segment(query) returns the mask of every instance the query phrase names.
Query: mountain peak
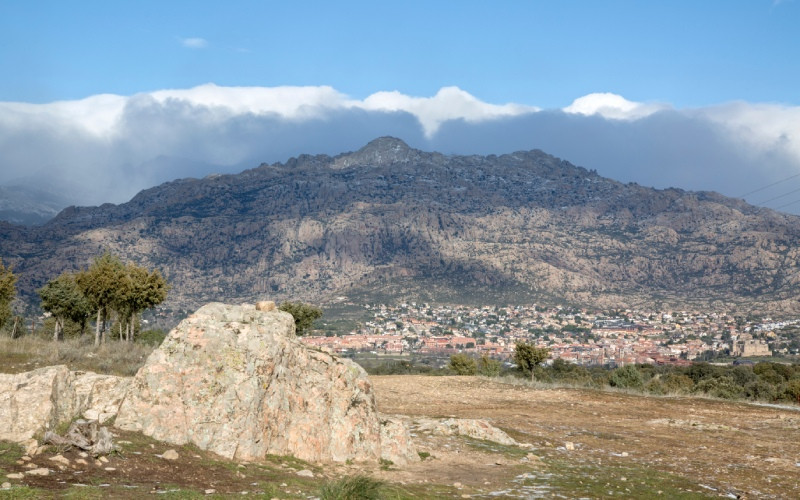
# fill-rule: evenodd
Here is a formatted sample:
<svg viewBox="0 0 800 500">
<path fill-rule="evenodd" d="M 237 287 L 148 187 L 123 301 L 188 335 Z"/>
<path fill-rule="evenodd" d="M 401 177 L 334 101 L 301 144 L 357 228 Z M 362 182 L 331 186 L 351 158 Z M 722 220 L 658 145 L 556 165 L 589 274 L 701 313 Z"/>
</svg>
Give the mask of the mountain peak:
<svg viewBox="0 0 800 500">
<path fill-rule="evenodd" d="M 346 168 L 354 165 L 373 166 L 382 166 L 400 163 L 407 163 L 416 160 L 420 155 L 419 151 L 409 147 L 405 142 L 400 139 L 388 136 L 384 136 L 373 140 L 356 152 L 342 155 L 338 157 L 333 165 L 334 168 Z"/>
</svg>

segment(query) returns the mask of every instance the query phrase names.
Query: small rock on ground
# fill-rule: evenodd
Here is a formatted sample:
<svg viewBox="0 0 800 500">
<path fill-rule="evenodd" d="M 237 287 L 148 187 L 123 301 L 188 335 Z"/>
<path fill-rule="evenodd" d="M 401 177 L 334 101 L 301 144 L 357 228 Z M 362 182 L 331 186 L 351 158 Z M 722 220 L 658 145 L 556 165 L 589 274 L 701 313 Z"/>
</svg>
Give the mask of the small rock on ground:
<svg viewBox="0 0 800 500">
<path fill-rule="evenodd" d="M 50 473 L 49 469 L 45 468 L 38 468 L 36 469 L 32 469 L 25 472 L 26 475 L 43 476 L 48 476 Z"/>
<path fill-rule="evenodd" d="M 0 485 L 0 488 L 5 489 L 10 489 L 11 487 L 11 483 L 7 482 L 5 482 Z"/>
<path fill-rule="evenodd" d="M 5 476 L 9 479 L 21 479 L 25 476 L 21 473 L 12 473 Z"/>
<path fill-rule="evenodd" d="M 166 451 L 162 454 L 162 458 L 166 459 L 167 460 L 176 460 L 180 457 L 176 450 L 172 449 Z"/>
<path fill-rule="evenodd" d="M 314 476 L 313 472 L 311 470 L 305 469 L 301 470 L 296 473 L 297 476 L 313 478 Z"/>
<path fill-rule="evenodd" d="M 58 464 L 66 465 L 70 465 L 70 460 L 65 457 L 64 456 L 59 454 L 49 458 L 49 460 Z"/>
</svg>

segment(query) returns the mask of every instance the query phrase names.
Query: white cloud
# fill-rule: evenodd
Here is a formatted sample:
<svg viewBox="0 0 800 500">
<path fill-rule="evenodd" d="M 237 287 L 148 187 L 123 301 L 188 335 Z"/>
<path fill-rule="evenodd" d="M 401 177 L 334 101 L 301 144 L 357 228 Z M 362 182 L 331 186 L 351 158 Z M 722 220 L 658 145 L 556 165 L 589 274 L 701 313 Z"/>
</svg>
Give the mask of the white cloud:
<svg viewBox="0 0 800 500">
<path fill-rule="evenodd" d="M 598 115 L 608 119 L 625 120 L 631 120 L 643 118 L 661 110 L 668 109 L 668 106 L 660 104 L 647 104 L 630 101 L 619 95 L 611 93 L 592 93 L 574 100 L 571 105 L 563 109 L 564 113 L 579 114 L 587 116 Z"/>
<path fill-rule="evenodd" d="M 499 153 L 538 148 L 616 179 L 656 186 L 715 190 L 735 196 L 800 171 L 800 107 L 739 102 L 692 109 L 678 109 L 662 104 L 632 102 L 616 94 L 591 94 L 577 99 L 564 110 L 542 110 L 528 105 L 487 103 L 456 87 L 444 87 L 431 97 L 409 96 L 396 91 L 377 92 L 362 100 L 351 98 L 329 86 L 287 87 L 224 87 L 209 84 L 187 89 L 170 89 L 130 96 L 98 95 L 79 100 L 39 104 L 0 102 L 0 184 L 9 184 L 14 178 L 29 177 L 35 182 L 68 178 L 88 187 L 94 197 L 81 195 L 74 203 L 123 202 L 139 190 L 177 177 L 202 176 L 212 172 L 233 172 L 265 162 L 282 161 L 302 153 L 338 153 L 359 148 L 373 138 L 384 135 L 398 136 L 414 147 L 451 154 Z"/>
<path fill-rule="evenodd" d="M 251 113 L 258 114 L 276 114 L 284 118 L 295 119 L 310 119 L 318 117 L 328 110 L 347 106 L 347 97 L 328 86 L 316 86 L 296 87 L 290 86 L 268 87 L 221 87 L 214 84 L 207 84 L 188 89 L 166 90 L 157 91 L 149 94 L 161 104 L 169 100 L 183 101 L 192 105 L 214 107 L 235 114 Z"/>
<path fill-rule="evenodd" d="M 512 116 L 538 111 L 538 108 L 515 104 L 495 105 L 483 102 L 457 87 L 444 87 L 438 91 L 436 95 L 429 98 L 408 96 L 396 91 L 375 93 L 366 98 L 363 102 L 353 102 L 352 106 L 375 111 L 404 111 L 416 116 L 428 137 L 432 137 L 443 123 L 452 120 L 463 120 L 472 123 Z"/>
<path fill-rule="evenodd" d="M 800 160 L 800 108 L 777 104 L 752 104 L 744 102 L 734 102 L 697 110 L 693 113 L 713 122 L 724 128 L 737 142 L 748 144 L 751 150 L 765 151 L 774 150 L 784 150 L 794 157 Z"/>
<path fill-rule="evenodd" d="M 208 41 L 202 38 L 196 37 L 190 37 L 188 38 L 180 38 L 179 40 L 182 46 L 193 49 L 200 49 L 205 48 L 209 45 Z"/>
</svg>

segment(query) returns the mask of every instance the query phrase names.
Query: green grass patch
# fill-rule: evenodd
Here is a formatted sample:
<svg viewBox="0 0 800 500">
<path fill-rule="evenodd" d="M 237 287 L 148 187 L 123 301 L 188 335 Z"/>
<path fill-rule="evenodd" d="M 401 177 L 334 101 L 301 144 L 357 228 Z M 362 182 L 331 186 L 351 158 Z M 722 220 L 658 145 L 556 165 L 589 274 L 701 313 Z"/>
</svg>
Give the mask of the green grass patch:
<svg viewBox="0 0 800 500">
<path fill-rule="evenodd" d="M 513 445 L 506 445 L 490 441 L 480 440 L 464 436 L 460 438 L 470 447 L 476 450 L 482 451 L 487 453 L 500 454 L 508 458 L 515 459 L 520 459 L 528 454 L 529 450 Z"/>
<path fill-rule="evenodd" d="M 13 500 L 36 499 L 36 500 L 43 499 L 53 498 L 52 493 L 26 486 L 12 486 L 11 490 L 0 490 L 0 499 L 5 500 Z"/>
<path fill-rule="evenodd" d="M 651 468 L 610 465 L 599 465 L 575 464 L 560 460 L 546 460 L 546 472 L 541 474 L 535 471 L 518 478 L 519 485 L 523 486 L 547 488 L 554 496 L 597 498 L 621 498 L 648 499 L 656 497 L 678 499 L 718 498 L 721 493 L 707 489 L 685 478 Z"/>
</svg>

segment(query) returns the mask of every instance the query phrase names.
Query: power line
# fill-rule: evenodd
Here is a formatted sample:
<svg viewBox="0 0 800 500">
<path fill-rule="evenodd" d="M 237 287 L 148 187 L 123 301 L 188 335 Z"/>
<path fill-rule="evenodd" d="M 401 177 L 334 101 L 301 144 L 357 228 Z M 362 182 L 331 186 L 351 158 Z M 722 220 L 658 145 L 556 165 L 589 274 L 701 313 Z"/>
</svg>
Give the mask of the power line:
<svg viewBox="0 0 800 500">
<path fill-rule="evenodd" d="M 776 181 L 772 183 L 749 192 L 742 195 L 738 198 L 745 198 L 745 197 L 782 183 L 797 177 L 800 177 L 800 173 L 789 176 L 784 179 Z"/>
<path fill-rule="evenodd" d="M 774 209 L 777 210 L 797 203 L 800 203 L 800 199 L 793 201 L 779 206 Z"/>
<path fill-rule="evenodd" d="M 800 191 L 800 188 L 798 188 L 783 194 L 774 197 L 758 203 L 758 205 L 763 205 L 767 203 L 787 196 Z"/>
</svg>

